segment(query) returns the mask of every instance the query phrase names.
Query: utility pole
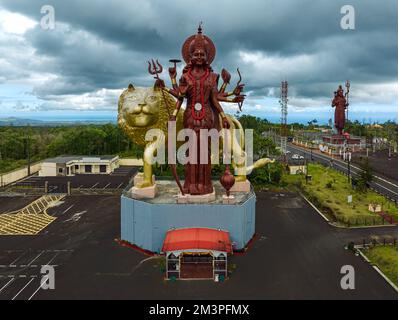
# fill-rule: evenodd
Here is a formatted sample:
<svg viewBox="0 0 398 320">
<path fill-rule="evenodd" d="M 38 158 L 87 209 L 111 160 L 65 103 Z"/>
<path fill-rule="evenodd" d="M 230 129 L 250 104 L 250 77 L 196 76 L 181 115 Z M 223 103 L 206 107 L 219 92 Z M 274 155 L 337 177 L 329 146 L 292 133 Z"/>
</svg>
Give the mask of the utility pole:
<svg viewBox="0 0 398 320">
<path fill-rule="evenodd" d="M 27 162 L 27 166 L 28 176 L 32 175 L 31 174 L 31 161 L 30 144 L 30 128 L 28 125 L 27 129 L 26 140 L 26 148 Z"/>
<path fill-rule="evenodd" d="M 347 164 L 348 178 L 348 182 L 352 181 L 351 180 L 351 164 L 350 166 L 351 160 L 351 152 L 348 152 L 347 155 Z"/>
<path fill-rule="evenodd" d="M 389 141 L 388 143 L 388 149 L 389 153 L 389 157 L 390 159 L 392 154 L 391 153 L 391 145 Z"/>
<path fill-rule="evenodd" d="M 286 81 L 282 81 L 281 84 L 281 94 L 279 102 L 281 107 L 281 130 L 280 139 L 282 156 L 283 156 L 285 162 L 286 162 L 287 142 L 287 132 L 288 134 L 287 125 L 287 107 L 288 97 L 287 99 L 288 93 L 288 82 Z"/>
</svg>

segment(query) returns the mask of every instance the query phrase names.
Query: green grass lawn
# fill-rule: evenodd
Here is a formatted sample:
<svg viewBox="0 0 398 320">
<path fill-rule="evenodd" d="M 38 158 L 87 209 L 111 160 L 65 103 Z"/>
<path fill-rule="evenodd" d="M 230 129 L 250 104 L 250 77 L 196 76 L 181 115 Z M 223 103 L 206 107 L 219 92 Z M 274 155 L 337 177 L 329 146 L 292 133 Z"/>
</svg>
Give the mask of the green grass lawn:
<svg viewBox="0 0 398 320">
<path fill-rule="evenodd" d="M 364 253 L 372 263 L 378 266 L 382 271 L 394 284 L 398 286 L 398 247 L 388 246 L 378 246 L 365 251 Z"/>
<path fill-rule="evenodd" d="M 333 169 L 317 164 L 309 164 L 308 169 L 308 174 L 312 176 L 312 181 L 306 184 L 304 176 L 284 176 L 284 181 L 288 184 L 297 186 L 318 206 L 335 221 L 342 224 L 356 226 L 362 225 L 381 224 L 382 220 L 379 215 L 368 210 L 368 205 L 371 203 L 381 204 L 383 210 L 393 217 L 398 220 L 398 208 L 395 204 L 384 197 L 370 190 L 366 192 L 361 192 L 353 189 L 346 176 Z M 352 195 L 353 199 L 352 203 L 348 203 L 347 196 Z"/>
</svg>

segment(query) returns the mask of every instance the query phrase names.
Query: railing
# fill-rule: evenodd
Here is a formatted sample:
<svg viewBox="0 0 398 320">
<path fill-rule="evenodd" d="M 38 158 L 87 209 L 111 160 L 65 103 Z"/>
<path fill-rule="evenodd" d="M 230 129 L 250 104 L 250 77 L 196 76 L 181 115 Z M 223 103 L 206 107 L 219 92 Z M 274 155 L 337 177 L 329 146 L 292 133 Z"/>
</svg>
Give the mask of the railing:
<svg viewBox="0 0 398 320">
<path fill-rule="evenodd" d="M 371 248 L 379 246 L 390 246 L 397 247 L 398 245 L 398 239 L 393 237 L 387 237 L 389 238 L 383 237 L 384 238 L 377 237 L 373 237 L 368 239 L 365 238 L 359 243 L 350 242 L 348 245 L 348 249 L 357 248 Z"/>
<path fill-rule="evenodd" d="M 377 226 L 386 225 L 390 225 L 393 223 L 388 218 L 380 216 L 369 216 L 346 218 L 339 218 L 338 216 L 334 215 L 335 221 L 345 225 L 348 227 L 363 226 Z"/>
</svg>

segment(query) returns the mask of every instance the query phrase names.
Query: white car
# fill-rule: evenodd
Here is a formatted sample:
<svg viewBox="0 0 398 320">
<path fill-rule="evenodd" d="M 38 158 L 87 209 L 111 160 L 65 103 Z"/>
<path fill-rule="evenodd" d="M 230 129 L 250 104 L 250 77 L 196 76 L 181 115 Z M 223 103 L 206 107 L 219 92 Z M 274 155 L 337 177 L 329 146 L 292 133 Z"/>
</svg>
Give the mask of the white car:
<svg viewBox="0 0 398 320">
<path fill-rule="evenodd" d="M 296 160 L 303 159 L 304 159 L 304 157 L 300 155 L 296 154 L 295 153 L 292 157 L 292 159 Z"/>
</svg>

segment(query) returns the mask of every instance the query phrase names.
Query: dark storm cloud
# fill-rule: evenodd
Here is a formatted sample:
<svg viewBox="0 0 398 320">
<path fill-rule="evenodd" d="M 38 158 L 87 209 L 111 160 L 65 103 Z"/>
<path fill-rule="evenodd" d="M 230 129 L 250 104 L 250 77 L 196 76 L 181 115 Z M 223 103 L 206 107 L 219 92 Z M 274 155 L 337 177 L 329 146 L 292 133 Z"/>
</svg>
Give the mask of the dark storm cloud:
<svg viewBox="0 0 398 320">
<path fill-rule="evenodd" d="M 252 98 L 277 95 L 280 81 L 287 78 L 291 84 L 291 93 L 302 98 L 324 99 L 330 96 L 337 85 L 349 77 L 354 85 L 397 81 L 398 67 L 396 60 L 398 53 L 398 43 L 395 39 L 398 28 L 398 3 L 394 0 L 388 0 L 381 2 L 369 0 L 354 0 L 349 2 L 356 10 L 356 30 L 343 31 L 340 27 L 340 8 L 348 2 L 343 0 L 299 1 L 292 0 L 278 1 L 139 1 L 72 0 L 68 1 L 45 1 L 54 7 L 58 25 L 54 31 L 42 31 L 39 26 L 25 34 L 26 41 L 36 50 L 36 55 L 47 58 L 46 63 L 34 66 L 35 71 L 55 74 L 57 78 L 35 86 L 34 93 L 41 97 L 89 92 L 104 88 L 113 89 L 125 87 L 129 82 L 147 86 L 152 80 L 146 72 L 146 60 L 153 57 L 158 58 L 167 66 L 167 59 L 180 57 L 181 44 L 186 37 L 195 32 L 198 21 L 204 21 L 204 31 L 215 41 L 218 52 L 214 66 L 217 71 L 224 67 L 236 76 L 235 71 L 239 65 Z M 16 1 L 12 0 L 2 0 L 1 5 L 8 10 L 21 13 L 37 21 L 41 18 L 40 10 L 43 0 Z"/>
</svg>

